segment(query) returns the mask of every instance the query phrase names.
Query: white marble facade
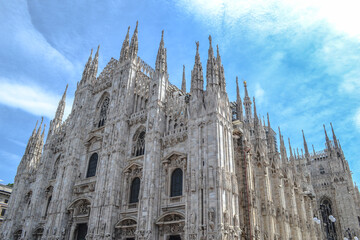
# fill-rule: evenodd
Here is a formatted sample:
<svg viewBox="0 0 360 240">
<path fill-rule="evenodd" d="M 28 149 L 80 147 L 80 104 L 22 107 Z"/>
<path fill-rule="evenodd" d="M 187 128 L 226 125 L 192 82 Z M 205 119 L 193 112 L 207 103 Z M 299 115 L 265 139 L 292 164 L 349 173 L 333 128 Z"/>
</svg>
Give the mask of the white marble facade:
<svg viewBox="0 0 360 240">
<path fill-rule="evenodd" d="M 199 53 L 199 43 L 196 43 L 195 63 L 191 72 L 191 90 L 187 93 L 184 73 L 181 90 L 169 82 L 163 32 L 154 69 L 138 57 L 138 26 L 130 39 L 128 31 L 122 46 L 119 60 L 113 58 L 97 77 L 99 47 L 93 60 L 91 53 L 76 91 L 71 113 L 66 120 L 62 121 L 65 106 L 66 90 L 57 110 L 55 118 L 51 122 L 45 144 L 43 143 L 45 126 L 35 127 L 18 169 L 8 212 L 0 233 L 2 239 L 69 239 L 73 240 L 90 239 L 148 240 L 201 239 L 259 239 L 264 240 L 341 239 L 347 229 L 359 235 L 359 190 L 353 186 L 349 167 L 339 144 L 326 138 L 328 148 L 324 152 L 310 154 L 304 137 L 305 154 L 299 155 L 290 148 L 289 158 L 279 128 L 280 150 L 277 150 L 276 134 L 269 122 L 261 121 L 256 111 L 255 99 L 250 99 L 245 81 L 245 98 L 241 99 L 238 85 L 236 102 L 230 102 L 227 95 L 224 71 L 219 52 L 214 53 L 210 36 L 206 73 L 206 91 L 204 87 L 204 75 Z M 329 204 L 337 221 L 327 229 L 315 223 L 314 216 L 322 220 L 321 207 L 328 210 Z M 333 238 L 326 239 L 328 232 Z"/>
</svg>

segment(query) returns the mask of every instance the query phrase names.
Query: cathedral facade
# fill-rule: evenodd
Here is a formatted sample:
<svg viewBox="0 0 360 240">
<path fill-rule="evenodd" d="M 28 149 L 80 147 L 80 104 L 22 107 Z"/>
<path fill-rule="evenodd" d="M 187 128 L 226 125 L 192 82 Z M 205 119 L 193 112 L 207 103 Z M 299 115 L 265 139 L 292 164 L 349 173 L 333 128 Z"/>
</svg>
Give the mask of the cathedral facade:
<svg viewBox="0 0 360 240">
<path fill-rule="evenodd" d="M 310 153 L 304 135 L 304 151 L 300 154 L 289 146 L 289 155 L 279 128 L 279 139 L 270 124 L 269 115 L 263 122 L 257 113 L 255 99 L 250 98 L 244 81 L 244 99 L 240 97 L 238 81 L 236 102 L 229 102 L 219 48 L 214 52 L 210 36 L 206 72 L 206 89 L 204 89 L 204 75 L 197 41 L 194 66 L 191 72 L 191 83 L 190 92 L 186 91 L 185 71 L 180 89 L 169 82 L 166 51 L 162 34 L 154 69 L 138 57 L 138 25 L 130 39 L 128 31 L 122 46 L 119 60 L 113 58 L 97 77 L 99 47 L 93 59 L 91 53 L 76 91 L 71 113 L 63 122 L 66 91 L 60 101 L 55 117 L 50 123 L 48 134 L 44 144 L 45 125 L 35 126 L 18 169 L 5 220 L 0 231 L 1 239 L 98 240 L 102 239 L 133 240 L 204 240 L 236 239 L 247 240 L 300 240 L 341 239 L 345 236 L 360 236 L 360 192 L 353 184 L 349 166 L 333 131 L 333 141 L 326 136 L 326 150 Z"/>
</svg>

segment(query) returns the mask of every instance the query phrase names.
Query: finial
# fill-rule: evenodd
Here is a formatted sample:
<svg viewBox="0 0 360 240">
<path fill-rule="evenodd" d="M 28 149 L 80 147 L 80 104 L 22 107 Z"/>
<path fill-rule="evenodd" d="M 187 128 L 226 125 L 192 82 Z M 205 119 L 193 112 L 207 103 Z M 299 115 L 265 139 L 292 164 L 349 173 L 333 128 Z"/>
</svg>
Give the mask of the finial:
<svg viewBox="0 0 360 240">
<path fill-rule="evenodd" d="M 217 43 L 216 47 L 217 45 L 217 56 L 220 56 L 219 52 L 219 48 Z"/>
<path fill-rule="evenodd" d="M 330 123 L 333 136 L 333 141 L 336 149 L 337 147 L 338 149 L 338 142 L 334 131 L 331 121 Z"/>
<path fill-rule="evenodd" d="M 186 92 L 186 86 L 185 71 L 185 65 L 183 65 L 183 69 L 182 84 L 181 89 L 185 94 Z"/>
<path fill-rule="evenodd" d="M 316 154 L 315 149 L 313 144 L 312 143 L 313 153 L 315 156 Z"/>
<path fill-rule="evenodd" d="M 244 85 L 244 87 L 247 87 L 247 82 L 245 81 L 243 81 Z"/>
<path fill-rule="evenodd" d="M 293 155 L 290 141 L 290 138 L 288 138 L 289 147 L 290 153 L 290 157 L 294 156 Z"/>
<path fill-rule="evenodd" d="M 130 28 L 130 26 L 128 26 L 127 34 L 128 32 L 129 34 Z"/>
<path fill-rule="evenodd" d="M 208 38 L 209 40 L 209 44 L 211 48 L 212 45 L 212 39 L 210 34 Z"/>
<path fill-rule="evenodd" d="M 138 19 L 136 22 L 136 30 L 138 27 Z"/>
<path fill-rule="evenodd" d="M 199 50 L 199 41 L 194 42 L 196 43 L 196 51 L 198 54 Z"/>
<path fill-rule="evenodd" d="M 162 34 L 161 38 L 163 41 L 164 35 L 164 30 L 162 30 Z"/>
</svg>

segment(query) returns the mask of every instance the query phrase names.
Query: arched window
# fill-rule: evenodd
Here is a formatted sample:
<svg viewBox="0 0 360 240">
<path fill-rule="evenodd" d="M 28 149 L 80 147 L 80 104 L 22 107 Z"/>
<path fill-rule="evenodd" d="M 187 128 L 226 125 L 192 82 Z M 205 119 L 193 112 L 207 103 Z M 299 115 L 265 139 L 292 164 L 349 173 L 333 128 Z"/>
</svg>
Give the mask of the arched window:
<svg viewBox="0 0 360 240">
<path fill-rule="evenodd" d="M 141 131 L 136 140 L 133 152 L 134 157 L 135 156 L 139 156 L 144 155 L 145 149 L 145 131 Z"/>
<path fill-rule="evenodd" d="M 321 202 L 320 207 L 320 211 L 322 216 L 322 220 L 323 220 L 326 239 L 336 239 L 336 231 L 335 224 L 329 217 L 334 214 L 333 213 L 332 207 L 331 203 L 329 199 L 325 199 Z"/>
<path fill-rule="evenodd" d="M 183 183 L 183 173 L 181 169 L 179 168 L 178 168 L 174 170 L 171 177 L 171 193 L 170 195 L 171 197 L 180 196 L 182 195 Z"/>
<path fill-rule="evenodd" d="M 325 170 L 323 166 L 321 164 L 319 168 L 320 174 L 325 174 Z"/>
<path fill-rule="evenodd" d="M 100 127 L 104 126 L 105 123 L 107 118 L 107 111 L 109 104 L 109 97 L 106 97 L 103 101 L 100 111 L 100 115 L 98 125 L 98 127 Z"/>
<path fill-rule="evenodd" d="M 88 165 L 87 175 L 86 176 L 87 178 L 92 177 L 96 175 L 96 171 L 98 159 L 98 155 L 99 154 L 95 153 L 91 155 Z"/>
<path fill-rule="evenodd" d="M 129 203 L 137 203 L 139 200 L 140 183 L 140 178 L 136 177 L 137 178 L 134 178 L 131 184 L 130 193 L 130 198 Z"/>
</svg>

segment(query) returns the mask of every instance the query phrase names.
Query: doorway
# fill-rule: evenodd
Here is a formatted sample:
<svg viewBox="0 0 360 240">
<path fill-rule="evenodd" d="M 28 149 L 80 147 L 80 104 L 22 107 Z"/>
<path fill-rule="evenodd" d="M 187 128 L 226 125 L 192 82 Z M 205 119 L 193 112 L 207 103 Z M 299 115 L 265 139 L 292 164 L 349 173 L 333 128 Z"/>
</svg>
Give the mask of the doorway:
<svg viewBox="0 0 360 240">
<path fill-rule="evenodd" d="M 76 240 L 86 240 L 85 236 L 86 238 L 88 228 L 87 223 L 81 223 L 83 224 L 78 224 L 77 231 L 77 235 Z"/>
</svg>

